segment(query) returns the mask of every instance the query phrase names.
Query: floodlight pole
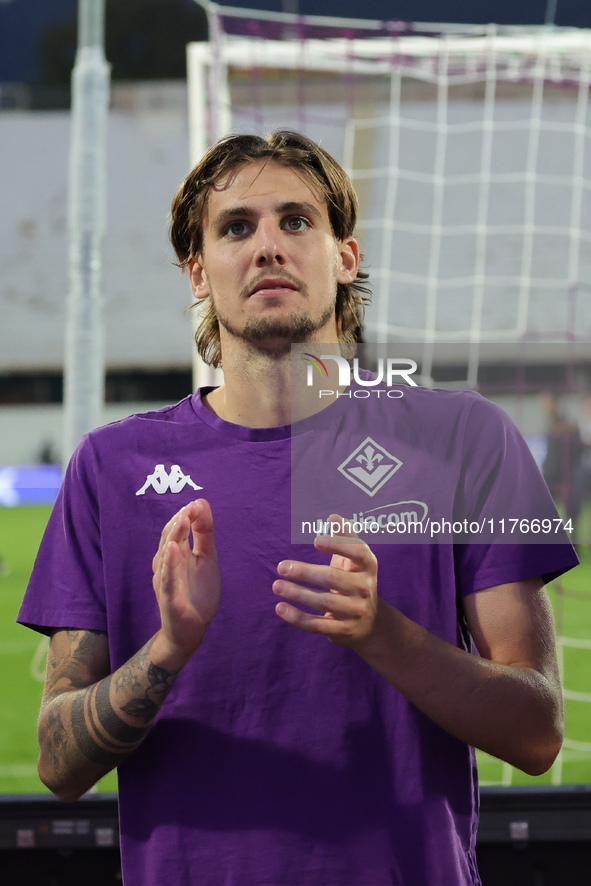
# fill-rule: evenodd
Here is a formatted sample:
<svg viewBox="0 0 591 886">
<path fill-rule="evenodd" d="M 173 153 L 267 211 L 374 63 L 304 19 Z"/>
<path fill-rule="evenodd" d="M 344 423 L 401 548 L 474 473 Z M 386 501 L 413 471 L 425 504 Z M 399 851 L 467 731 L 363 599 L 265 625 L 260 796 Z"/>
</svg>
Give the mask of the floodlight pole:
<svg viewBox="0 0 591 886">
<path fill-rule="evenodd" d="M 101 424 L 104 397 L 104 347 L 102 281 L 102 250 L 106 221 L 106 140 L 109 100 L 110 70 L 104 55 L 104 0 L 78 0 L 78 46 L 72 77 L 72 99 L 68 211 L 69 245 L 69 289 L 67 303 L 64 378 L 64 435 L 63 460 L 67 461 L 84 434 Z"/>
</svg>

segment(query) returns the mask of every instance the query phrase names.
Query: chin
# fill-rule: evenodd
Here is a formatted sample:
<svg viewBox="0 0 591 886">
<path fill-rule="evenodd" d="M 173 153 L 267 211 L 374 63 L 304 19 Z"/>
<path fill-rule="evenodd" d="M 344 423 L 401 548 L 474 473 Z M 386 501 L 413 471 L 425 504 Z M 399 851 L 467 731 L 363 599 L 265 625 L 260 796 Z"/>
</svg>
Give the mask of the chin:
<svg viewBox="0 0 591 886">
<path fill-rule="evenodd" d="M 252 343 L 272 342 L 274 340 L 289 344 L 307 341 L 317 328 L 309 316 L 286 317 L 273 319 L 261 318 L 249 320 L 245 326 L 240 337 Z"/>
</svg>

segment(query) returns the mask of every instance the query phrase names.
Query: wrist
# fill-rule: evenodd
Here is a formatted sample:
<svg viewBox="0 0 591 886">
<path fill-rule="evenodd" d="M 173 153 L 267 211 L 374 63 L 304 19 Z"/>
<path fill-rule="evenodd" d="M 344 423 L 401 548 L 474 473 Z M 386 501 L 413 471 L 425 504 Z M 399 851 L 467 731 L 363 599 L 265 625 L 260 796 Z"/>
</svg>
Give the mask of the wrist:
<svg viewBox="0 0 591 886">
<path fill-rule="evenodd" d="M 350 648 L 365 659 L 383 655 L 392 638 L 393 626 L 392 622 L 393 618 L 393 613 L 396 613 L 392 606 L 378 597 L 375 616 L 372 627 L 368 634 L 350 644 Z"/>
<path fill-rule="evenodd" d="M 165 669 L 171 673 L 178 673 L 189 662 L 201 643 L 201 638 L 198 643 L 189 649 L 180 646 L 174 642 L 160 629 L 154 636 L 154 640 L 150 649 L 150 661 L 157 666 Z"/>
</svg>

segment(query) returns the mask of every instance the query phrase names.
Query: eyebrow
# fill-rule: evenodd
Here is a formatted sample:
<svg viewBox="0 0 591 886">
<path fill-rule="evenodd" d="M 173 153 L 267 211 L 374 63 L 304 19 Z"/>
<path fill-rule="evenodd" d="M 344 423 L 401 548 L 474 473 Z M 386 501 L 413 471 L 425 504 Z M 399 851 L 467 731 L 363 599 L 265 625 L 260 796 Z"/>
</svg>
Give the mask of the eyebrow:
<svg viewBox="0 0 591 886">
<path fill-rule="evenodd" d="M 307 202 L 291 201 L 280 204 L 276 207 L 276 211 L 280 214 L 284 214 L 288 212 L 303 212 L 314 216 L 319 219 L 322 217 L 320 212 L 314 205 Z"/>
<path fill-rule="evenodd" d="M 215 217 L 214 225 L 217 229 L 222 228 L 229 222 L 237 218 L 253 218 L 257 213 L 253 208 L 246 205 L 228 208 L 223 210 Z M 314 205 L 307 202 L 293 201 L 288 201 L 276 205 L 274 208 L 276 214 L 281 215 L 291 212 L 304 213 L 312 216 L 318 219 L 322 217 L 320 212 Z"/>
</svg>

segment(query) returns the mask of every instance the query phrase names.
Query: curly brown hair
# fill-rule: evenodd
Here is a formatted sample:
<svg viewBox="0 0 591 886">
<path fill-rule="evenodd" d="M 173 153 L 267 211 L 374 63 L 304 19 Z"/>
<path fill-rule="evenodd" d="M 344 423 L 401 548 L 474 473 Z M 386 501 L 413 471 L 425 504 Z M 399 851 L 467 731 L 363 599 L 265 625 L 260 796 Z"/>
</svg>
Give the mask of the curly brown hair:
<svg viewBox="0 0 591 886">
<path fill-rule="evenodd" d="M 320 146 L 300 133 L 281 129 L 264 138 L 256 135 L 233 135 L 222 139 L 211 147 L 179 187 L 172 202 L 170 236 L 178 261 L 177 265 L 183 269 L 201 253 L 203 246 L 203 225 L 210 190 L 242 163 L 265 160 L 279 163 L 296 170 L 306 177 L 320 192 L 326 202 L 332 231 L 337 241 L 353 236 L 357 215 L 358 201 L 350 179 L 340 165 Z M 371 291 L 365 283 L 369 275 L 360 269 L 354 281 L 347 284 L 337 283 L 336 316 L 339 342 L 351 344 L 359 340 L 365 305 L 369 304 Z M 209 300 L 195 337 L 198 352 L 205 362 L 217 367 L 221 364 L 219 324 L 212 301 Z"/>
</svg>

